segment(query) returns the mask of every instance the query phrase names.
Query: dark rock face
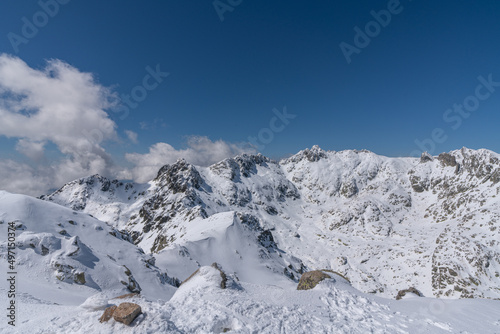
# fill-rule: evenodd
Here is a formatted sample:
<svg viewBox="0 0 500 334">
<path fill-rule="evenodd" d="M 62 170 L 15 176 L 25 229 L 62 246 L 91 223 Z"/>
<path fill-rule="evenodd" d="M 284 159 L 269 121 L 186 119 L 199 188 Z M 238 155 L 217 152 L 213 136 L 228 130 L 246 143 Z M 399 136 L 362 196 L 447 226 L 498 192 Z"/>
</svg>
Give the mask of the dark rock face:
<svg viewBox="0 0 500 334">
<path fill-rule="evenodd" d="M 429 162 L 434 160 L 432 156 L 427 152 L 423 152 L 420 159 L 420 163 L 424 163 Z"/>
<path fill-rule="evenodd" d="M 257 236 L 257 240 L 259 244 L 263 247 L 269 252 L 275 252 L 278 248 L 273 236 L 272 232 L 268 229 L 264 229 L 259 219 L 251 214 L 238 212 L 236 215 L 239 220 L 240 220 L 242 224 L 252 231 L 256 232 Z"/>
<path fill-rule="evenodd" d="M 127 281 L 121 281 L 122 284 L 126 286 L 128 290 L 132 293 L 140 293 L 141 289 L 142 290 L 138 282 L 136 281 L 131 272 L 126 266 L 123 266 L 125 270 L 125 274 L 127 277 L 128 278 Z"/>
<path fill-rule="evenodd" d="M 421 193 L 428 190 L 429 186 L 429 184 L 425 181 L 427 180 L 422 180 L 419 176 L 411 175 L 410 177 L 410 181 L 412 188 L 415 192 Z"/>
<path fill-rule="evenodd" d="M 154 181 L 171 190 L 173 194 L 180 193 L 185 193 L 189 188 L 200 189 L 203 181 L 199 173 L 194 166 L 188 163 L 183 158 L 172 165 L 163 166 L 159 171 L 157 176 Z"/>
<path fill-rule="evenodd" d="M 214 262 L 211 266 L 219 271 L 221 277 L 221 281 L 220 288 L 222 289 L 226 289 L 227 285 L 227 281 L 228 281 L 227 277 L 225 273 L 222 269 L 220 265 L 218 263 Z"/>
<path fill-rule="evenodd" d="M 256 165 L 265 166 L 265 164 L 270 162 L 270 159 L 260 154 L 256 155 L 249 156 L 245 154 L 233 158 L 239 167 L 239 171 L 242 176 L 246 177 L 250 177 L 251 174 L 256 174 L 257 172 Z"/>
<path fill-rule="evenodd" d="M 443 165 L 444 166 L 454 167 L 457 166 L 457 162 L 455 156 L 452 155 L 448 153 L 441 153 L 440 155 L 439 153 L 438 159 Z"/>
<path fill-rule="evenodd" d="M 141 241 L 145 233 L 158 232 L 169 227 L 172 219 L 178 214 L 185 215 L 189 221 L 199 216 L 204 218 L 209 217 L 205 210 L 203 202 L 199 196 L 199 191 L 206 191 L 206 185 L 203 179 L 195 167 L 184 160 L 179 160 L 175 164 L 163 166 L 154 180 L 155 186 L 150 197 L 140 208 L 138 216 L 131 217 L 129 224 L 131 226 L 138 224 L 143 224 L 142 235 L 134 235 L 134 242 L 137 243 Z M 158 235 L 151 250 L 153 252 L 158 252 L 168 246 L 170 242 L 174 241 L 164 235 Z"/>
<path fill-rule="evenodd" d="M 254 155 L 243 154 L 233 158 L 229 158 L 209 167 L 214 173 L 218 175 L 223 176 L 228 179 L 235 182 L 239 182 L 242 177 L 247 178 L 252 175 L 257 173 L 257 166 L 261 166 L 265 167 L 267 164 L 272 163 L 270 159 L 260 154 Z"/>
</svg>

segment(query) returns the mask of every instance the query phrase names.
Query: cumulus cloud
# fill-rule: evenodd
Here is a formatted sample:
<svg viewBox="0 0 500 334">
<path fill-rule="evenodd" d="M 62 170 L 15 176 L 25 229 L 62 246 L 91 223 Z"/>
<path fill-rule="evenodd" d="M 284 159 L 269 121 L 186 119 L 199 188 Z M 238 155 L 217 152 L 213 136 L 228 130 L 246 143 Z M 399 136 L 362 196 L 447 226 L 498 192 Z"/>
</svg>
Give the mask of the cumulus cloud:
<svg viewBox="0 0 500 334">
<path fill-rule="evenodd" d="M 206 137 L 194 136 L 188 139 L 186 149 L 177 150 L 167 143 L 159 143 L 155 144 L 149 148 L 149 152 L 145 154 L 133 153 L 126 154 L 126 159 L 135 166 L 128 173 L 128 177 L 133 179 L 137 182 L 146 182 L 154 178 L 159 170 L 163 165 L 175 163 L 177 160 L 182 158 L 191 163 L 198 166 L 208 166 L 229 157 L 244 153 L 256 153 L 255 149 L 246 145 L 241 145 L 229 143 L 221 140 L 213 141 Z"/>
<path fill-rule="evenodd" d="M 44 168 L 43 170 L 37 170 L 27 164 L 19 163 L 9 159 L 10 160 L 0 160 L 0 189 L 6 190 L 15 193 L 21 193 L 36 196 L 38 196 L 46 192 L 49 187 L 54 184 L 53 179 L 49 176 L 53 174 L 48 170 Z"/>
<path fill-rule="evenodd" d="M 52 142 L 65 157 L 59 165 L 46 168 L 38 167 L 34 169 L 28 165 L 23 165 L 9 161 L 2 161 L 3 175 L 23 175 L 28 179 L 37 179 L 36 184 L 46 181 L 47 185 L 66 182 L 74 178 L 96 173 L 109 175 L 114 167 L 110 156 L 101 145 L 104 141 L 117 138 L 116 125 L 108 116 L 105 110 L 113 106 L 112 102 L 117 100 L 114 94 L 108 89 L 95 82 L 91 74 L 81 72 L 77 69 L 59 60 L 49 60 L 44 69 L 33 69 L 19 58 L 0 54 L 0 135 L 18 139 L 16 150 L 36 162 L 40 161 L 44 156 L 46 143 Z M 38 186 L 29 187 L 25 189 L 18 184 L 13 185 L 12 180 L 0 177 L 0 188 L 31 194 Z"/>
<path fill-rule="evenodd" d="M 94 174 L 123 179 L 133 179 L 137 182 L 146 182 L 154 178 L 161 167 L 166 164 L 171 164 L 182 158 L 195 165 L 206 166 L 241 153 L 256 153 L 255 149 L 246 145 L 233 144 L 221 140 L 212 141 L 206 137 L 189 137 L 186 149 L 176 149 L 166 143 L 158 143 L 150 147 L 147 154 L 132 153 L 126 154 L 125 158 L 131 165 L 129 170 L 115 165 L 111 156 L 102 145 L 105 141 L 118 139 L 117 126 L 109 117 L 106 110 L 113 107 L 118 99 L 114 93 L 96 82 L 92 74 L 84 73 L 60 60 L 49 60 L 43 69 L 33 69 L 19 58 L 0 53 L 0 135 L 17 140 L 15 148 L 18 152 L 29 158 L 31 163 L 0 159 L 0 188 L 8 191 L 38 196 L 69 181 Z M 47 147 L 55 147 L 62 153 L 56 162 L 53 153 L 46 154 Z M 138 134 L 128 129 L 125 133 L 131 142 L 137 143 Z M 152 126 L 166 126 L 162 120 L 156 119 L 152 125 L 143 124 L 145 128 Z"/>
<path fill-rule="evenodd" d="M 43 158 L 44 154 L 44 147 L 46 143 L 43 141 L 41 142 L 37 141 L 33 141 L 26 139 L 21 138 L 23 139 L 19 139 L 16 145 L 16 150 L 28 157 L 32 160 L 37 162 L 41 160 Z"/>
<path fill-rule="evenodd" d="M 138 134 L 130 130 L 125 130 L 125 133 L 129 139 L 132 143 L 137 144 L 138 142 Z"/>
</svg>

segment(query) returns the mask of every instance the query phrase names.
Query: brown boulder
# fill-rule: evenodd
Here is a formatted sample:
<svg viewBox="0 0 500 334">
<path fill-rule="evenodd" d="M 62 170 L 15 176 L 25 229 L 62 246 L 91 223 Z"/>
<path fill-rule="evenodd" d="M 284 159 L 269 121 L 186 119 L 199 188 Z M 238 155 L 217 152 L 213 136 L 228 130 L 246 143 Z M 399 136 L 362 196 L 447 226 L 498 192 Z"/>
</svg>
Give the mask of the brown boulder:
<svg viewBox="0 0 500 334">
<path fill-rule="evenodd" d="M 317 284 L 325 279 L 330 278 L 331 278 L 331 276 L 319 270 L 314 270 L 316 271 L 312 271 L 304 273 L 301 278 L 297 287 L 297 290 L 306 290 L 313 289 Z"/>
<path fill-rule="evenodd" d="M 116 309 L 113 314 L 113 317 L 116 321 L 124 323 L 125 325 L 129 325 L 138 315 L 142 313 L 141 307 L 138 305 L 134 303 L 124 302 L 119 305 Z"/>
<path fill-rule="evenodd" d="M 113 315 L 113 314 L 117 308 L 116 304 L 106 308 L 104 312 L 100 318 L 99 320 L 102 324 L 102 322 L 106 322 L 110 320 Z"/>
</svg>

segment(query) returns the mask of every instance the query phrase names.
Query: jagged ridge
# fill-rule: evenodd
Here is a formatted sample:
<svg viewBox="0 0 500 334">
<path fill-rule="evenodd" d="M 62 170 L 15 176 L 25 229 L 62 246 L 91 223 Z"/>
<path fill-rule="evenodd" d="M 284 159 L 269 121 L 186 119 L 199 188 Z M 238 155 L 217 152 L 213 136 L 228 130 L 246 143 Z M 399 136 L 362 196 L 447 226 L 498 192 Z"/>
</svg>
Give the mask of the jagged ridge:
<svg viewBox="0 0 500 334">
<path fill-rule="evenodd" d="M 159 258 L 175 249 L 186 253 L 202 241 L 188 239 L 194 225 L 210 228 L 208 219 L 224 212 L 235 212 L 235 218 L 251 236 L 252 242 L 266 255 L 261 257 L 271 272 L 279 272 L 296 280 L 304 270 L 322 268 L 334 270 L 348 277 L 355 287 L 363 291 L 394 297 L 398 291 L 413 286 L 427 296 L 499 298 L 500 249 L 498 243 L 498 218 L 500 210 L 496 197 L 499 193 L 500 169 L 499 154 L 486 150 L 461 149 L 433 157 L 424 153 L 421 158 L 388 158 L 366 151 L 353 150 L 338 152 L 325 151 L 315 146 L 277 163 L 261 155 L 243 155 L 224 160 L 207 168 L 194 166 L 183 160 L 161 168 L 157 177 L 146 185 L 110 181 L 96 176 L 89 182 L 80 180 L 72 182 L 44 199 L 87 212 L 130 234 L 136 244 Z M 199 259 L 180 256 L 178 260 L 196 264 Z M 225 266 L 224 259 L 211 259 L 209 264 L 216 261 Z M 242 251 L 235 246 L 227 252 Z M 224 243 L 216 246 L 224 249 Z M 223 229 L 219 233 L 229 233 Z"/>
</svg>

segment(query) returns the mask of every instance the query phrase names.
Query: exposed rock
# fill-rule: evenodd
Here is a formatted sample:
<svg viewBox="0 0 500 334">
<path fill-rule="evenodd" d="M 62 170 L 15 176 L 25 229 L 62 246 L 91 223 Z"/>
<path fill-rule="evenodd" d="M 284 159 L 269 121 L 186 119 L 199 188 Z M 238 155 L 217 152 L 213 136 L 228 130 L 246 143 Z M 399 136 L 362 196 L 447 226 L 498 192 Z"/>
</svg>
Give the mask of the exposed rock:
<svg viewBox="0 0 500 334">
<path fill-rule="evenodd" d="M 138 294 L 140 293 L 128 293 L 130 294 L 126 294 L 113 298 L 114 299 L 125 299 L 137 297 L 141 296 Z"/>
<path fill-rule="evenodd" d="M 86 283 L 85 276 L 84 272 L 76 272 L 74 275 L 74 282 L 78 284 L 83 285 Z"/>
<path fill-rule="evenodd" d="M 227 277 L 225 273 L 222 269 L 219 264 L 214 262 L 211 266 L 216 269 L 220 272 L 221 280 L 220 288 L 222 289 L 226 289 L 227 281 Z"/>
<path fill-rule="evenodd" d="M 194 272 L 186 279 L 180 284 L 181 286 L 187 282 L 199 273 L 200 269 L 199 268 Z"/>
<path fill-rule="evenodd" d="M 331 276 L 327 274 L 320 270 L 314 270 L 316 271 L 312 271 L 304 273 L 301 278 L 297 287 L 297 290 L 309 290 L 314 288 L 317 284 L 325 279 L 331 278 Z"/>
<path fill-rule="evenodd" d="M 410 288 L 403 290 L 399 291 L 396 297 L 396 300 L 400 300 L 403 297 L 408 293 L 412 293 L 416 295 L 416 296 L 423 297 L 423 294 L 415 288 L 414 287 L 410 287 Z"/>
<path fill-rule="evenodd" d="M 423 163 L 429 162 L 434 160 L 432 156 L 433 155 L 431 155 L 427 152 L 423 152 L 420 159 L 420 162 Z"/>
<path fill-rule="evenodd" d="M 131 272 L 124 264 L 123 266 L 125 269 L 125 275 L 126 275 L 128 279 L 128 283 L 127 281 L 121 281 L 122 284 L 126 286 L 129 291 L 133 293 L 138 293 L 142 290 L 138 282 L 136 281 Z"/>
<path fill-rule="evenodd" d="M 219 271 L 221 278 L 220 288 L 222 289 L 226 289 L 228 280 L 227 276 L 219 264 L 214 262 L 211 266 Z M 200 269 L 198 269 L 180 284 L 181 285 L 185 284 L 187 282 L 195 276 L 200 272 Z"/>
<path fill-rule="evenodd" d="M 440 155 L 439 153 L 438 159 L 443 165 L 444 166 L 455 167 L 457 164 L 456 157 L 448 153 L 441 153 Z"/>
<path fill-rule="evenodd" d="M 327 158 L 327 156 L 326 152 L 316 145 L 315 145 L 310 149 L 306 149 L 289 158 L 284 161 L 285 163 L 294 162 L 298 162 L 302 160 L 306 159 L 310 162 L 316 162 L 323 158 Z"/>
<path fill-rule="evenodd" d="M 137 304 L 128 302 L 123 302 L 125 303 L 122 303 L 114 310 L 113 317 L 116 321 L 123 323 L 126 325 L 130 325 L 130 324 L 138 315 L 142 313 L 141 307 Z"/>
<path fill-rule="evenodd" d="M 166 247 L 168 246 L 168 241 L 166 236 L 164 235 L 159 235 L 155 240 L 152 247 L 151 248 L 151 252 L 153 253 L 157 253 L 162 250 Z"/>
<path fill-rule="evenodd" d="M 263 230 L 259 235 L 257 239 L 258 239 L 259 244 L 269 250 L 275 250 L 277 249 L 277 245 L 274 239 L 272 232 L 269 230 Z"/>
<path fill-rule="evenodd" d="M 421 179 L 419 176 L 411 175 L 410 178 L 411 185 L 414 191 L 420 193 L 428 190 L 429 186 L 428 183 Z"/>
<path fill-rule="evenodd" d="M 498 238 L 500 216 L 498 202 L 500 194 L 500 156 L 492 151 L 464 149 L 433 156 L 425 152 L 420 158 L 388 158 L 364 151 L 326 152 L 314 146 L 278 163 L 259 155 L 244 155 L 224 160 L 209 167 L 194 167 L 183 160 L 161 169 L 157 179 L 146 185 L 128 185 L 140 191 L 134 200 L 109 196 L 119 184 L 93 177 L 51 195 L 66 206 L 81 203 L 85 213 L 91 213 L 100 219 L 114 216 L 110 224 L 128 231 L 134 243 L 155 253 L 161 251 L 173 252 L 190 238 L 189 231 L 193 218 L 202 226 L 203 219 L 224 212 L 236 212 L 235 226 L 248 234 L 248 243 L 258 248 L 259 259 L 272 271 L 296 280 L 301 276 L 299 260 L 304 262 L 304 268 L 331 268 L 348 274 L 354 285 L 363 292 L 384 291 L 385 296 L 393 298 L 398 292 L 411 286 L 420 287 L 435 297 L 462 297 L 499 298 L 498 284 L 500 257 Z M 59 270 L 58 279 L 65 280 L 74 279 L 73 270 L 87 270 L 78 263 L 84 248 L 76 243 L 74 251 L 65 246 L 72 258 L 68 263 L 74 267 Z M 50 242 L 27 239 L 25 244 L 39 254 L 53 255 L 61 246 Z M 77 217 L 65 219 L 54 234 L 63 228 L 73 236 L 74 227 L 80 227 L 83 221 Z M 311 254 L 315 240 L 332 246 L 322 248 L 325 254 Z M 437 239 L 429 232 L 449 225 L 451 229 Z M 176 286 L 179 282 L 164 274 L 158 274 L 160 281 Z M 186 261 L 201 262 L 198 254 L 186 255 Z M 309 224 L 319 228 L 314 234 L 308 233 Z M 386 275 L 387 265 L 394 272 L 393 278 Z M 226 258 L 213 258 L 226 267 Z M 134 208 L 130 216 L 125 213 L 132 203 Z M 428 240 L 436 240 L 436 247 L 429 247 Z M 92 282 L 91 276 L 85 271 L 85 281 Z M 121 274 L 124 284 L 129 285 L 127 276 Z M 235 256 L 247 260 L 237 249 Z M 210 269 L 212 279 L 215 273 L 219 286 L 218 274 Z M 368 241 L 362 244 L 357 242 L 358 238 Z M 370 241 L 384 238 L 384 243 Z M 153 269 L 155 263 L 144 263 Z M 227 275 L 230 283 L 233 275 Z M 121 195 L 126 189 L 116 192 Z M 113 235 L 122 238 L 116 231 Z"/>
<path fill-rule="evenodd" d="M 340 191 L 343 196 L 347 198 L 349 198 L 357 194 L 358 192 L 358 187 L 357 187 L 355 179 L 351 179 L 343 183 Z"/>
<path fill-rule="evenodd" d="M 72 266 L 68 264 L 62 264 L 56 261 L 52 261 L 51 265 L 56 271 L 56 278 L 61 281 L 66 281 L 70 282 L 72 281 L 77 284 L 84 285 L 86 281 L 84 272 L 80 271 L 76 269 Z"/>
<path fill-rule="evenodd" d="M 421 297 L 425 296 L 422 293 L 413 287 L 407 289 L 399 291 L 397 297 L 396 295 L 396 300 L 399 300 L 403 298 L 408 293 L 412 293 L 417 296 Z"/>
<path fill-rule="evenodd" d="M 41 245 L 41 255 L 44 256 L 48 255 L 49 253 L 49 248 L 48 248 L 43 245 Z"/>
<path fill-rule="evenodd" d="M 195 167 L 187 162 L 183 159 L 179 159 L 175 164 L 171 165 L 166 165 L 162 167 L 159 171 L 155 181 L 159 181 L 174 193 L 185 193 L 188 189 L 192 188 L 196 189 L 200 189 L 203 182 L 203 180 Z"/>
<path fill-rule="evenodd" d="M 260 154 L 254 155 L 248 155 L 244 154 L 236 157 L 234 159 L 239 166 L 240 172 L 242 176 L 246 177 L 250 177 L 251 174 L 256 174 L 257 171 L 256 166 L 259 165 L 263 165 L 271 161 L 266 157 Z"/>
<path fill-rule="evenodd" d="M 101 323 L 109 321 L 113 316 L 114 313 L 117 308 L 116 304 L 111 306 L 107 307 L 102 315 L 99 320 Z"/>
</svg>

